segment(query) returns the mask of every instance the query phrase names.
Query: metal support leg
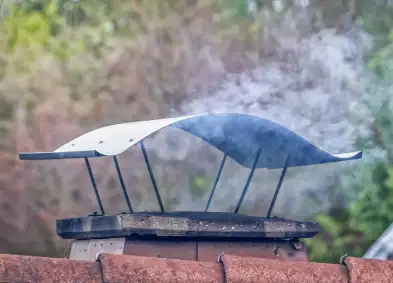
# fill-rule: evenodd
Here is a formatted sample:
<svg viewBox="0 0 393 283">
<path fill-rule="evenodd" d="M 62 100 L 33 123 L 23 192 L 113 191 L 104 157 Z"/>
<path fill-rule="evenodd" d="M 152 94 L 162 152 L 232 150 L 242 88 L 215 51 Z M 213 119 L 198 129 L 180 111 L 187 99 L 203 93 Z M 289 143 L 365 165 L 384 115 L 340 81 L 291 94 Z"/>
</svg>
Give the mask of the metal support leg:
<svg viewBox="0 0 393 283">
<path fill-rule="evenodd" d="M 227 154 L 225 154 L 220 165 L 216 178 L 211 191 L 206 207 L 205 210 L 206 213 L 208 210 L 210 205 L 214 194 L 219 180 L 227 157 Z"/>
<path fill-rule="evenodd" d="M 116 156 L 113 156 L 113 158 L 117 172 L 121 185 L 126 202 L 130 213 L 133 213 L 133 211 L 131 203 L 126 189 L 122 175 L 120 169 L 117 158 Z"/>
<path fill-rule="evenodd" d="M 271 203 L 267 214 L 267 218 L 270 218 L 271 216 L 272 211 L 274 206 L 279 192 L 286 174 L 290 158 L 289 154 L 287 158 L 282 172 L 278 183 L 276 189 Z"/>
<path fill-rule="evenodd" d="M 243 201 L 246 193 L 250 184 L 252 178 L 256 167 L 258 162 L 261 151 L 261 149 L 258 149 L 255 159 L 253 164 L 248 178 L 237 205 L 234 211 L 234 213 L 238 213 L 238 212 Z"/>
<path fill-rule="evenodd" d="M 85 162 L 88 170 L 92 185 L 95 193 L 100 210 L 102 215 L 106 215 L 105 214 L 102 203 L 97 187 L 95 181 L 88 158 L 85 158 Z"/>
<path fill-rule="evenodd" d="M 164 212 L 164 208 L 159 191 L 157 185 L 152 169 L 150 163 L 143 141 L 140 141 L 140 144 L 141 148 L 145 161 L 153 186 L 155 192 L 160 208 L 161 212 Z"/>
</svg>

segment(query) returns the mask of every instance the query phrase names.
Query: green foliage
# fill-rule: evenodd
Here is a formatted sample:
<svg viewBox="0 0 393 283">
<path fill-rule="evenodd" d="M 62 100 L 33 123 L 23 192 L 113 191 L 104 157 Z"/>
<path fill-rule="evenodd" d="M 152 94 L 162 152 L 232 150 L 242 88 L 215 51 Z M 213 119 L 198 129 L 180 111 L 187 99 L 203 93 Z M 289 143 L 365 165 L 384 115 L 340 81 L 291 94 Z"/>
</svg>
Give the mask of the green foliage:
<svg viewBox="0 0 393 283">
<path fill-rule="evenodd" d="M 382 163 L 378 163 L 372 167 L 372 179 L 373 183 L 365 190 L 361 193 L 357 200 L 351 203 L 350 210 L 352 215 L 356 215 L 357 217 L 352 218 L 350 225 L 357 228 L 361 232 L 362 232 L 367 242 L 373 242 L 393 221 L 393 166 Z"/>
<path fill-rule="evenodd" d="M 66 62 L 73 56 L 92 50 L 96 55 L 101 56 L 101 51 L 105 46 L 110 35 L 110 30 L 100 22 L 106 23 L 104 13 L 97 13 L 104 8 L 88 4 L 84 1 L 75 2 L 80 5 L 72 8 L 75 9 L 68 13 L 64 7 L 65 4 L 60 1 L 47 0 L 45 1 L 28 1 L 8 7 L 8 15 L 3 18 L 0 26 L 1 28 L 5 51 L 9 54 L 24 55 L 20 71 L 26 71 L 27 66 L 31 63 L 35 63 L 37 58 L 45 54 L 45 56 L 51 55 L 61 62 Z M 78 9 L 83 9 L 85 24 L 78 27 L 73 27 L 70 23 L 75 14 L 78 14 Z M 80 6 L 84 2 L 85 6 Z"/>
<path fill-rule="evenodd" d="M 342 197 L 349 199 L 346 205 L 339 204 L 333 205 L 327 213 L 316 215 L 314 220 L 320 223 L 322 231 L 315 239 L 306 240 L 310 250 L 310 260 L 337 263 L 340 257 L 347 253 L 352 256 L 362 256 L 367 250 L 393 221 L 393 150 L 392 146 L 393 132 L 392 97 L 390 93 L 393 77 L 392 67 L 393 59 L 393 9 L 387 9 L 384 13 L 377 16 L 368 16 L 364 18 L 364 27 L 374 38 L 374 47 L 368 62 L 373 87 L 367 89 L 372 93 L 363 95 L 365 105 L 372 116 L 371 135 L 365 136 L 361 135 L 357 136 L 357 145 L 364 149 L 380 149 L 386 156 L 373 164 L 364 166 L 351 174 L 352 181 L 344 187 L 340 187 Z"/>
<path fill-rule="evenodd" d="M 27 11 L 16 6 L 10 7 L 8 15 L 2 19 L 2 27 L 3 33 L 1 34 L 5 37 L 6 43 L 6 48 L 10 54 L 14 52 L 19 48 L 22 48 L 26 50 L 41 48 L 45 47 L 48 43 L 52 32 L 52 28 L 58 23 L 60 18 L 56 13 L 56 7 L 54 3 L 46 7 L 42 13 L 40 13 L 33 11 Z"/>
<path fill-rule="evenodd" d="M 190 187 L 191 193 L 195 195 L 200 197 L 207 193 L 210 189 L 211 185 L 211 181 L 209 178 L 202 176 L 196 175 L 198 176 L 191 177 L 190 180 Z"/>
<path fill-rule="evenodd" d="M 375 165 L 365 168 L 362 173 L 363 179 L 359 178 L 355 184 L 358 192 L 357 197 L 346 207 L 332 207 L 327 214 L 320 214 L 316 215 L 314 220 L 321 225 L 322 231 L 318 236 L 312 239 L 306 241 L 310 249 L 310 258 L 317 261 L 337 263 L 340 257 L 347 253 L 352 256 L 362 256 L 368 248 L 384 231 L 393 221 L 393 165 L 387 166 L 384 162 L 380 162 Z"/>
<path fill-rule="evenodd" d="M 369 61 L 369 67 L 381 78 L 385 80 L 389 80 L 393 79 L 392 75 L 392 71 L 393 45 L 393 31 L 392 27 L 393 23 L 393 9 L 386 9 L 386 11 L 382 14 L 377 17 L 373 16 L 374 17 L 366 16 L 363 25 L 365 30 L 373 36 L 374 42 L 374 51 Z"/>
<path fill-rule="evenodd" d="M 228 10 L 232 11 L 233 15 L 238 19 L 246 18 L 247 17 L 249 13 L 248 10 L 248 6 L 247 1 L 239 0 L 234 0 L 232 1 L 222 1 L 222 7 L 224 7 L 224 9 L 228 9 Z"/>
<path fill-rule="evenodd" d="M 80 39 L 73 41 L 64 36 L 67 31 L 64 18 L 60 12 L 55 1 L 46 1 L 45 5 L 42 4 L 39 9 L 31 3 L 28 5 L 18 5 L 10 6 L 8 15 L 2 19 L 1 27 L 5 52 L 9 55 L 15 55 L 19 57 L 19 64 L 17 71 L 22 73 L 31 71 L 31 64 L 35 64 L 37 59 L 41 56 L 50 54 L 61 61 L 67 61 L 73 54 L 82 50 L 83 44 Z"/>
</svg>

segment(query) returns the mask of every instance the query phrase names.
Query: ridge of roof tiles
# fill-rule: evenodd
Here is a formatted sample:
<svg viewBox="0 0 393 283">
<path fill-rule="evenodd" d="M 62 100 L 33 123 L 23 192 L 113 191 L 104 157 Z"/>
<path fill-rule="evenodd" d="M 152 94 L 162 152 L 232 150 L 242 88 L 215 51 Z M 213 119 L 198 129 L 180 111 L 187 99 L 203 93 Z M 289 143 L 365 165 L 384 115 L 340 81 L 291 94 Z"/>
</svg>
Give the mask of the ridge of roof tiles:
<svg viewBox="0 0 393 283">
<path fill-rule="evenodd" d="M 308 282 L 312 283 L 316 282 L 333 283 L 393 283 L 393 261 L 388 261 L 348 257 L 343 260 L 343 264 L 334 264 L 288 261 L 260 258 L 243 257 L 224 255 L 220 258 L 220 263 L 146 257 L 109 254 L 100 254 L 95 262 L 53 258 L 0 254 L 0 282 L 47 283 L 99 283 L 103 282 L 108 283 L 202 283 L 300 283 Z"/>
</svg>

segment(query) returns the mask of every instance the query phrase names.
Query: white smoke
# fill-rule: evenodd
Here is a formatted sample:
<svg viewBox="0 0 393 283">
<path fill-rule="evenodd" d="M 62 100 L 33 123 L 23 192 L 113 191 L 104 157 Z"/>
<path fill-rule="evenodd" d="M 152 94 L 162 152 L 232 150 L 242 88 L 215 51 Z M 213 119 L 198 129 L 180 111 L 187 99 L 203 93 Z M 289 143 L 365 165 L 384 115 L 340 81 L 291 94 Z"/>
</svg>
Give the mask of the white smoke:
<svg viewBox="0 0 393 283">
<path fill-rule="evenodd" d="M 174 112 L 172 116 L 196 114 L 211 112 L 236 112 L 256 115 L 280 123 L 309 140 L 317 146 L 332 153 L 342 153 L 360 149 L 353 148 L 353 133 L 357 125 L 353 125 L 351 118 L 352 112 L 362 93 L 362 84 L 363 58 L 370 46 L 369 38 L 360 30 L 355 27 L 345 32 L 339 33 L 334 29 L 324 29 L 316 34 L 312 34 L 301 39 L 295 36 L 282 36 L 277 28 L 276 52 L 273 58 L 268 58 L 256 68 L 239 74 L 227 74 L 225 80 L 212 91 L 206 89 L 204 94 L 190 86 L 189 97 L 199 97 L 183 104 L 180 111 Z M 353 162 L 346 162 L 346 164 L 336 164 L 290 169 L 277 202 L 275 213 L 287 217 L 302 217 L 310 213 L 304 201 L 303 193 L 307 191 L 322 192 L 329 180 L 341 168 Z M 223 153 L 215 152 L 216 159 L 213 163 L 202 151 L 207 149 L 205 145 L 191 137 L 175 135 L 160 136 L 167 141 L 171 140 L 172 146 L 163 148 L 164 142 L 156 140 L 162 146 L 156 153 L 161 160 L 183 160 L 204 168 L 213 180 Z M 230 160 L 226 165 L 213 201 L 212 210 L 225 210 L 232 209 L 237 201 L 248 175 L 248 169 L 242 168 Z M 265 214 L 280 174 L 280 170 L 257 170 L 243 205 L 256 214 Z M 202 209 L 207 198 L 199 200 L 192 199 L 188 194 L 181 194 L 181 205 L 175 209 Z M 174 186 L 187 186 L 183 181 Z"/>
</svg>

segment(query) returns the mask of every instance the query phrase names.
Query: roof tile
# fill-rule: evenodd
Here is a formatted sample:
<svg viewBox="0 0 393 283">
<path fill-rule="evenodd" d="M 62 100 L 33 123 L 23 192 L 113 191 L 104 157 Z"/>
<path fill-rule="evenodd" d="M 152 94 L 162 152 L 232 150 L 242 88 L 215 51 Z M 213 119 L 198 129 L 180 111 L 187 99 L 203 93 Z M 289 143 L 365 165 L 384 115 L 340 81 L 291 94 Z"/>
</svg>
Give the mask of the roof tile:
<svg viewBox="0 0 393 283">
<path fill-rule="evenodd" d="M 345 259 L 345 263 L 348 269 L 349 278 L 349 282 L 354 283 L 371 283 L 369 282 L 378 283 L 393 283 L 393 261 L 388 261 L 372 259 L 365 259 L 359 258 L 349 257 Z"/>
<path fill-rule="evenodd" d="M 101 270 L 98 262 L 74 261 L 66 259 L 51 258 L 2 254 L 0 254 L 0 282 L 10 282 L 15 283 L 19 282 L 28 283 L 43 283 L 47 282 L 54 283 L 58 282 L 65 283 L 78 283 L 82 282 L 87 283 L 102 283 Z"/>
<path fill-rule="evenodd" d="M 310 283 L 316 282 L 333 283 L 347 283 L 348 281 L 347 274 L 345 266 L 343 266 L 332 264 L 314 263 L 295 261 L 297 262 L 257 258 L 237 257 L 235 256 L 225 255 L 221 258 L 224 264 L 225 276 L 228 283 L 301 283 L 307 282 Z"/>
<path fill-rule="evenodd" d="M 102 264 L 104 282 L 115 282 L 152 283 L 218 283 L 225 282 L 223 269 L 222 266 L 216 263 L 184 260 L 156 258 L 148 257 L 120 255 L 108 254 L 101 254 L 99 258 Z"/>
<path fill-rule="evenodd" d="M 330 283 L 393 283 L 393 262 L 379 260 L 363 259 L 349 257 L 345 259 L 344 264 L 328 264 L 245 257 L 226 255 L 221 257 L 223 264 L 197 261 L 146 257 L 110 254 L 100 254 L 99 261 L 91 262 L 74 260 L 0 254 L 0 282 L 15 282 L 70 283 L 90 283 L 107 282 L 126 283 L 130 282 L 137 283 L 221 283 L 225 282 L 234 283 L 302 283 L 306 282 L 311 283 L 316 282 Z"/>
</svg>

